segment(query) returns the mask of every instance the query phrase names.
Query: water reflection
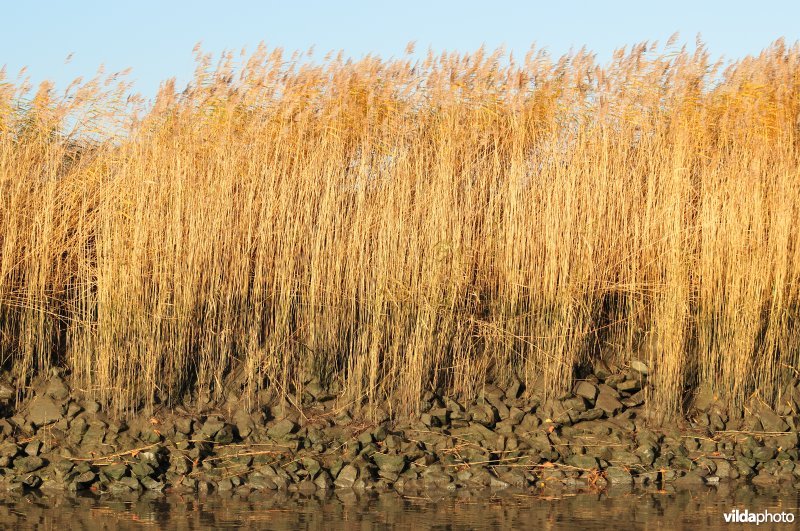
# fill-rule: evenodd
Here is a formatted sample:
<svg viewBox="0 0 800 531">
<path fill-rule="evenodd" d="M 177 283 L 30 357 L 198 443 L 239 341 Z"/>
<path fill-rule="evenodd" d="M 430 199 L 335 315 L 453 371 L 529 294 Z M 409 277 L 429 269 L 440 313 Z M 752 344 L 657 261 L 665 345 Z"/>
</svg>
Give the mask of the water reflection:
<svg viewBox="0 0 800 531">
<path fill-rule="evenodd" d="M 719 529 L 729 527 L 722 514 L 735 508 L 752 511 L 790 512 L 799 517 L 797 492 L 758 489 L 752 486 L 720 487 L 688 491 L 613 491 L 601 493 L 567 493 L 555 491 L 536 495 L 525 491 L 429 493 L 401 494 L 357 494 L 351 491 L 303 496 L 297 494 L 247 491 L 201 496 L 144 494 L 138 497 L 119 498 L 104 495 L 51 493 L 6 494 L 0 504 L 0 527 L 18 529 L 187 529 L 370 529 L 427 529 L 442 530 L 519 528 L 524 529 Z M 793 524 L 781 524 L 774 527 L 791 529 Z M 758 529 L 770 529 L 766 524 Z"/>
</svg>

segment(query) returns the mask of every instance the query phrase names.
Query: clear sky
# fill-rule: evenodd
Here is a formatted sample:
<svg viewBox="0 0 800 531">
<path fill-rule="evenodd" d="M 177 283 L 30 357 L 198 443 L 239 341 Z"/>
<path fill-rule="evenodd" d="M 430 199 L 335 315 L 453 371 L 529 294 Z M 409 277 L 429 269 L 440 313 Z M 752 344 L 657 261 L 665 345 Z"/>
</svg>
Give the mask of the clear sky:
<svg viewBox="0 0 800 531">
<path fill-rule="evenodd" d="M 12 80 L 23 65 L 34 82 L 50 78 L 62 89 L 76 76 L 91 76 L 103 62 L 109 72 L 131 67 L 137 90 L 151 97 L 161 80 L 176 76 L 181 87 L 189 79 L 194 67 L 192 48 L 200 40 L 205 51 L 252 49 L 262 40 L 271 48 L 279 45 L 287 50 L 306 50 L 313 44 L 319 59 L 329 50 L 342 50 L 352 58 L 375 52 L 384 57 L 401 56 L 408 41 L 417 41 L 417 52 L 450 50 L 471 51 L 483 44 L 492 49 L 500 45 L 524 55 L 533 42 L 557 56 L 585 44 L 605 61 L 615 48 L 647 40 L 664 42 L 675 31 L 681 32 L 681 41 L 693 45 L 698 32 L 715 56 L 734 58 L 757 52 L 782 35 L 790 44 L 800 39 L 800 2 L 784 0 L 730 1 L 676 0 L 656 2 L 644 0 L 572 1 L 462 1 L 408 0 L 401 2 L 360 1 L 282 1 L 136 0 L 128 2 L 77 0 L 57 1 L 5 2 L 0 9 L 0 65 L 5 65 Z M 64 62 L 69 52 L 75 54 L 69 65 Z"/>
</svg>

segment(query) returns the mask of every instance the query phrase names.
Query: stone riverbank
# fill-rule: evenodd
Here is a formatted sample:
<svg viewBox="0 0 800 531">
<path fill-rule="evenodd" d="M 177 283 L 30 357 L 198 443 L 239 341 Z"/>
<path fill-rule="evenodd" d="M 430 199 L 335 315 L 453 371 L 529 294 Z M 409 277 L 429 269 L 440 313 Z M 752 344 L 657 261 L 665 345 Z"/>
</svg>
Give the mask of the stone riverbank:
<svg viewBox="0 0 800 531">
<path fill-rule="evenodd" d="M 308 382 L 298 408 L 284 401 L 251 412 L 233 396 L 224 404 L 194 403 L 124 420 L 104 412 L 100 405 L 70 387 L 68 376 L 57 370 L 35 382 L 30 398 L 19 402 L 13 382 L 5 376 L 0 384 L 3 413 L 0 422 L 0 488 L 18 491 L 57 489 L 73 491 L 88 489 L 97 493 L 268 491 L 309 493 L 335 490 L 416 492 L 433 489 L 541 490 L 546 489 L 606 489 L 612 487 L 652 486 L 664 489 L 742 482 L 800 488 L 800 453 L 797 442 L 800 425 L 800 383 L 788 387 L 778 412 L 756 402 L 734 414 L 702 388 L 681 420 L 665 422 L 645 404 L 649 368 L 638 361 L 619 369 L 600 362 L 565 395 L 546 403 L 524 391 L 520 383 L 502 387 L 488 385 L 470 401 L 428 393 L 422 399 L 420 416 L 395 419 L 388 408 L 349 406 L 315 382 Z"/>
</svg>

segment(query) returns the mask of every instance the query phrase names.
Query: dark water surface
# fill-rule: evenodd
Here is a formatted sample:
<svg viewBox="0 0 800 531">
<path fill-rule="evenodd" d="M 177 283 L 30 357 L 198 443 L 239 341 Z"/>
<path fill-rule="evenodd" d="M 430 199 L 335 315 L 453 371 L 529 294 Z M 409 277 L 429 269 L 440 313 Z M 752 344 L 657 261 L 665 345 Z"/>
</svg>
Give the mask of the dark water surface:
<svg viewBox="0 0 800 531">
<path fill-rule="evenodd" d="M 433 493 L 414 496 L 402 496 L 398 494 L 357 494 L 351 491 L 330 493 L 306 497 L 295 494 L 245 492 L 212 494 L 207 496 L 146 494 L 138 497 L 118 498 L 104 495 L 51 493 L 3 494 L 0 503 L 0 526 L 4 529 L 50 529 L 55 530 L 92 529 L 286 529 L 426 529 L 449 530 L 472 529 L 750 529 L 800 529 L 799 495 L 795 490 L 764 490 L 746 486 L 722 487 L 690 491 L 668 492 L 655 490 L 594 493 L 550 493 L 544 496 L 521 491 Z M 726 523 L 723 515 L 733 509 L 790 513 L 798 519 L 795 523 L 761 524 Z"/>
</svg>

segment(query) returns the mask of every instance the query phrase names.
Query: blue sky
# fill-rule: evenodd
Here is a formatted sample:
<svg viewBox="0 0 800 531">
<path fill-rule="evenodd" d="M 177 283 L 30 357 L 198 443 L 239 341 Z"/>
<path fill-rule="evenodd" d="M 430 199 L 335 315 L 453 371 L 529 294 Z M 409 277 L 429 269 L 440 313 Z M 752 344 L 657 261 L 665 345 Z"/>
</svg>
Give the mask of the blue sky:
<svg viewBox="0 0 800 531">
<path fill-rule="evenodd" d="M 800 39 L 800 2 L 763 0 L 757 2 L 725 1 L 556 1 L 544 2 L 408 0 L 404 2 L 330 1 L 161 1 L 141 0 L 133 2 L 75 0 L 44 2 L 9 2 L 2 6 L 0 22 L 0 65 L 5 65 L 12 80 L 23 65 L 34 82 L 50 78 L 62 89 L 76 76 L 91 76 L 102 62 L 109 72 L 131 67 L 137 90 L 151 97 L 161 80 L 176 76 L 180 86 L 188 80 L 194 68 L 192 48 L 200 40 L 205 51 L 252 49 L 261 41 L 290 50 L 305 50 L 314 45 L 317 59 L 330 50 L 344 50 L 351 58 L 374 52 L 384 57 L 401 56 L 408 41 L 415 40 L 420 53 L 427 49 L 471 51 L 483 44 L 492 49 L 502 45 L 523 55 L 533 42 L 557 56 L 585 44 L 604 61 L 616 47 L 647 40 L 664 42 L 675 30 L 681 32 L 681 41 L 692 45 L 698 32 L 714 54 L 734 58 L 757 52 L 782 35 L 790 44 Z M 69 52 L 75 54 L 68 65 L 64 61 Z"/>
</svg>

